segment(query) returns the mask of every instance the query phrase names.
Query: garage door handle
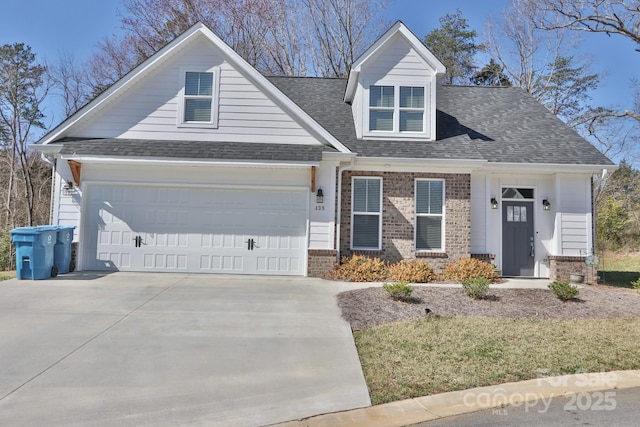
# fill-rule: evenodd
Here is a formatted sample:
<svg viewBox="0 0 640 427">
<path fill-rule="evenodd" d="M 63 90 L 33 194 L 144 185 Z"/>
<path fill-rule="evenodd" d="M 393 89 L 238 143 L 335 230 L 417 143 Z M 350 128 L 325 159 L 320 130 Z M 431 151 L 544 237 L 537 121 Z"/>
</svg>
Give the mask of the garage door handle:
<svg viewBox="0 0 640 427">
<path fill-rule="evenodd" d="M 255 244 L 255 240 L 251 238 L 252 239 L 248 239 L 246 242 L 248 246 L 247 247 L 248 250 L 255 250 L 253 249 L 258 246 Z"/>
<path fill-rule="evenodd" d="M 142 245 L 142 238 L 141 236 L 137 236 L 133 239 L 135 243 L 135 247 L 141 247 Z"/>
</svg>

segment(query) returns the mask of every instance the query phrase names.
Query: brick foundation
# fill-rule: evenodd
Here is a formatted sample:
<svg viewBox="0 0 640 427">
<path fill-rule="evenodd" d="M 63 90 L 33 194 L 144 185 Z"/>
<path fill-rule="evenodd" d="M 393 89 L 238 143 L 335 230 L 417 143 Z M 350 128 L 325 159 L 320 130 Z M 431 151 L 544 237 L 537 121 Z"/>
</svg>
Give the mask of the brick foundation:
<svg viewBox="0 0 640 427">
<path fill-rule="evenodd" d="M 336 261 L 337 254 L 337 250 L 322 250 L 308 249 L 308 262 L 307 277 L 318 277 L 322 278 L 327 277 L 330 272 L 334 269 L 334 265 Z"/>
<path fill-rule="evenodd" d="M 445 265 L 460 258 L 468 258 L 470 254 L 471 221 L 470 202 L 470 174 L 401 173 L 391 172 L 344 171 L 343 176 L 340 248 L 342 256 L 350 256 L 356 253 L 379 258 L 392 263 L 405 259 L 419 258 L 431 264 L 436 272 L 441 272 Z M 382 224 L 382 249 L 378 251 L 350 251 L 351 187 L 353 176 L 382 177 L 383 201 Z M 445 179 L 445 253 L 415 251 L 414 230 L 415 212 L 414 208 L 415 198 L 414 194 L 415 180 L 421 178 Z"/>
<path fill-rule="evenodd" d="M 584 283 L 593 284 L 597 283 L 597 267 L 585 264 L 586 257 L 580 256 L 549 256 L 550 280 L 563 280 L 570 281 L 570 274 L 577 274 L 585 276 Z"/>
</svg>

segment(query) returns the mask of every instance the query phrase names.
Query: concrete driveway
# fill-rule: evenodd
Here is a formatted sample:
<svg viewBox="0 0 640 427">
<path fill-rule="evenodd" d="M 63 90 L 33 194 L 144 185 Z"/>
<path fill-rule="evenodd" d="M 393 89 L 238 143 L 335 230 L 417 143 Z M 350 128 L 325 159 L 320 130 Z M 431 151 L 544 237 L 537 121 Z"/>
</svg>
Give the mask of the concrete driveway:
<svg viewBox="0 0 640 427">
<path fill-rule="evenodd" d="M 349 327 L 341 318 L 334 297 L 343 284 L 306 278 L 117 273 L 107 275 L 71 273 L 55 279 L 43 281 L 0 281 L 0 425 L 84 426 L 89 425 L 207 425 L 264 425 L 318 414 L 368 406 L 370 401 Z"/>
</svg>

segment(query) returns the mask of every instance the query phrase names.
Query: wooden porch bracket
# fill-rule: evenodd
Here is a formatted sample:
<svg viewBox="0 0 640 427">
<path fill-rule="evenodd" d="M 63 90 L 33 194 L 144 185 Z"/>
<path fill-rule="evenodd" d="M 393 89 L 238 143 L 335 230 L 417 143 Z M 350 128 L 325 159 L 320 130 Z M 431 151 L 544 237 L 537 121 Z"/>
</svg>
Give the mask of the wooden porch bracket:
<svg viewBox="0 0 640 427">
<path fill-rule="evenodd" d="M 72 175 L 75 186 L 79 186 L 80 184 L 81 168 L 81 163 L 72 160 L 68 160 L 68 162 Z"/>
<path fill-rule="evenodd" d="M 311 192 L 314 193 L 315 193 L 316 187 L 316 166 L 311 166 Z"/>
</svg>

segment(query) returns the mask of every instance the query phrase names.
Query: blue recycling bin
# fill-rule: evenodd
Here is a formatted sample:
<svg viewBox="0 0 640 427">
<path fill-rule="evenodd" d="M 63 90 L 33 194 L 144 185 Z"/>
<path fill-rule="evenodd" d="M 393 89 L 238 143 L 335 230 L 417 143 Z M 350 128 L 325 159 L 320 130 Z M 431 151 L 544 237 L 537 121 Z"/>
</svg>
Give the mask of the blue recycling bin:
<svg viewBox="0 0 640 427">
<path fill-rule="evenodd" d="M 57 229 L 50 227 L 22 227 L 11 230 L 12 243 L 16 246 L 16 277 L 20 280 L 26 279 L 39 280 L 46 279 L 57 276 L 57 269 L 53 266 L 54 254 L 54 247 L 57 240 Z"/>
<path fill-rule="evenodd" d="M 69 272 L 71 263 L 72 253 L 72 243 L 75 226 L 54 226 L 57 230 L 57 239 L 54 248 L 54 265 L 57 269 L 58 274 L 64 274 Z"/>
</svg>

